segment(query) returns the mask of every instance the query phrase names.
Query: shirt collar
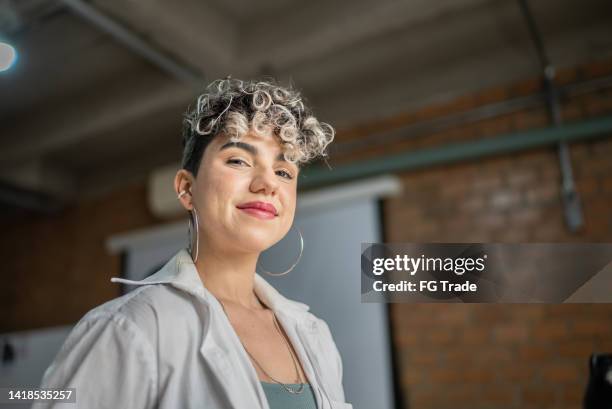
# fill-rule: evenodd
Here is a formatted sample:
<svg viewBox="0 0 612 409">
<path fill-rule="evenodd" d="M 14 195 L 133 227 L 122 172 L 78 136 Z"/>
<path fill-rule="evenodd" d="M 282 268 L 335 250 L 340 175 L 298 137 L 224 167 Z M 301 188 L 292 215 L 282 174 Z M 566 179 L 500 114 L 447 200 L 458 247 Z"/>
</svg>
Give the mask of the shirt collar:
<svg viewBox="0 0 612 409">
<path fill-rule="evenodd" d="M 176 288 L 205 299 L 209 303 L 212 296 L 209 291 L 205 289 L 205 285 L 199 275 L 190 255 L 186 249 L 181 249 L 158 271 L 142 280 L 137 281 L 114 277 L 110 281 L 134 285 L 169 284 Z M 255 272 L 254 285 L 254 290 L 257 295 L 265 305 L 275 312 L 290 309 L 300 311 L 309 311 L 309 306 L 303 303 L 291 300 L 285 297 L 281 294 L 270 284 L 258 274 Z"/>
</svg>

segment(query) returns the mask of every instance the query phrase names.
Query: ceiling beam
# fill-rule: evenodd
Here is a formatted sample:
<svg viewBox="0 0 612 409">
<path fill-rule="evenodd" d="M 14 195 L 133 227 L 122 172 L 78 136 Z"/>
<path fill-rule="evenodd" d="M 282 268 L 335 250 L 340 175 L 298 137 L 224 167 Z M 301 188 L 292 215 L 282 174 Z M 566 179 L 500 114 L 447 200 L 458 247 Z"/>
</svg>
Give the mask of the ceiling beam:
<svg viewBox="0 0 612 409">
<path fill-rule="evenodd" d="M 132 77 L 123 78 L 114 83 L 109 84 L 93 98 L 90 94 L 84 94 L 74 98 L 63 104 L 58 104 L 51 110 L 39 112 L 35 121 L 19 121 L 17 127 L 3 130 L 5 137 L 0 145 L 0 165 L 8 165 L 35 157 L 46 155 L 91 138 L 98 138 L 105 133 L 111 132 L 124 126 L 146 120 L 150 116 L 162 111 L 176 108 L 178 112 L 183 112 L 195 94 L 190 88 L 165 79 L 157 73 L 139 74 Z"/>
<path fill-rule="evenodd" d="M 105 14 L 89 3 L 82 0 L 61 0 L 68 8 L 100 29 L 105 32 L 136 53 L 181 81 L 198 85 L 203 82 L 203 78 L 200 73 L 171 57 L 161 50 L 154 47 L 140 37 L 128 28 Z"/>
<path fill-rule="evenodd" d="M 339 51 L 385 34 L 405 30 L 415 24 L 479 5 L 492 2 L 489 0 L 441 0 L 433 2 L 428 0 L 398 1 L 392 0 L 384 0 L 376 2 L 358 0 L 348 4 L 335 2 L 310 3 L 306 2 L 289 13 L 285 10 L 268 19 L 252 21 L 243 27 L 241 46 L 239 51 L 246 61 L 250 61 L 256 66 L 270 64 L 276 69 L 281 71 L 291 69 L 297 66 L 326 56 L 331 57 Z"/>
<path fill-rule="evenodd" d="M 164 0 L 129 1 L 121 0 L 94 0 L 93 3 L 102 11 L 111 16 L 117 21 L 121 21 L 134 32 L 146 37 L 150 42 L 163 49 L 177 60 L 184 61 L 201 72 L 207 81 L 230 74 L 236 77 L 244 73 L 244 61 L 236 65 L 238 58 L 236 51 L 239 40 L 238 34 L 238 23 L 230 19 L 204 1 L 182 1 L 180 5 L 170 4 Z"/>
</svg>

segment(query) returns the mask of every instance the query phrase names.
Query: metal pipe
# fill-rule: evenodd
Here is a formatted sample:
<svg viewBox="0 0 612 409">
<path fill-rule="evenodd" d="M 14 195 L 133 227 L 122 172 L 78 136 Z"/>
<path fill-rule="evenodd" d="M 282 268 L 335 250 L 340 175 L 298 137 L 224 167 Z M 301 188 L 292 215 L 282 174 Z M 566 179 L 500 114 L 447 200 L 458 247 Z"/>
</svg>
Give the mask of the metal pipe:
<svg viewBox="0 0 612 409">
<path fill-rule="evenodd" d="M 523 15 L 527 24 L 530 34 L 535 46 L 540 62 L 543 67 L 546 67 L 550 65 L 550 61 L 549 60 L 543 43 L 542 38 L 529 6 L 526 0 L 519 0 L 519 4 Z"/>
<path fill-rule="evenodd" d="M 130 30 L 102 12 L 90 4 L 82 0 L 61 0 L 67 7 L 80 16 L 93 24 L 147 60 L 178 79 L 185 82 L 191 83 L 196 86 L 201 86 L 204 81 L 203 77 L 193 69 L 183 64 L 179 63 L 173 58 L 152 46 Z"/>
<path fill-rule="evenodd" d="M 51 195 L 19 187 L 0 180 L 0 207 L 6 207 L 7 216 L 12 211 L 28 210 L 38 213 L 50 215 L 55 214 L 64 208 L 65 202 L 51 196 Z"/>
<path fill-rule="evenodd" d="M 346 155 L 361 149 L 381 146 L 411 138 L 438 132 L 507 114 L 518 112 L 522 110 L 539 107 L 546 101 L 546 94 L 542 92 L 527 96 L 510 99 L 485 105 L 466 111 L 454 113 L 428 120 L 406 125 L 394 130 L 373 133 L 354 141 L 336 142 L 330 146 L 330 152 L 334 155 Z M 569 84 L 556 88 L 559 96 L 569 97 L 582 95 L 604 88 L 612 87 L 612 75 L 582 82 Z"/>
<path fill-rule="evenodd" d="M 557 90 L 554 83 L 555 70 L 548 57 L 541 35 L 529 6 L 527 0 L 519 0 L 519 4 L 523 15 L 527 24 L 539 58 L 542 68 L 546 102 L 552 122 L 555 127 L 561 127 L 562 121 Z M 575 188 L 570 155 L 568 145 L 564 142 L 560 142 L 558 148 L 558 152 L 562 178 L 562 194 L 564 205 L 566 222 L 571 232 L 576 232 L 583 224 L 583 220 L 580 200 Z"/>
</svg>

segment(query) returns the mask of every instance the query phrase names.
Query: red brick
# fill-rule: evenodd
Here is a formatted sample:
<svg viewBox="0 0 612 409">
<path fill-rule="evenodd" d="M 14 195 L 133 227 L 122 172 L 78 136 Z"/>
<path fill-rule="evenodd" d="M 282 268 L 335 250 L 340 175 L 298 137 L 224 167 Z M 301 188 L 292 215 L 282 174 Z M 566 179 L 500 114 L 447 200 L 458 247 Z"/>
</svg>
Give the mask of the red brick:
<svg viewBox="0 0 612 409">
<path fill-rule="evenodd" d="M 575 181 L 576 189 L 580 196 L 585 196 L 599 193 L 599 181 L 596 177 L 590 176 L 592 177 L 586 177 L 579 179 Z"/>
<path fill-rule="evenodd" d="M 460 203 L 460 208 L 464 209 L 468 212 L 474 212 L 485 208 L 486 201 L 484 196 L 480 195 L 471 195 Z"/>
<path fill-rule="evenodd" d="M 553 322 L 542 323 L 538 325 L 533 329 L 533 333 L 534 339 L 541 341 L 557 341 L 561 339 L 566 339 L 569 335 L 569 331 L 565 322 L 557 321 L 558 322 L 552 321 Z"/>
<path fill-rule="evenodd" d="M 555 384 L 564 383 L 569 383 L 577 381 L 581 378 L 581 374 L 574 365 L 550 363 L 542 369 L 542 375 L 544 380 Z"/>
<path fill-rule="evenodd" d="M 522 198 L 520 192 L 512 190 L 499 190 L 492 193 L 490 197 L 489 203 L 492 208 L 501 210 L 509 208 L 516 206 L 520 204 Z"/>
<path fill-rule="evenodd" d="M 412 390 L 409 395 L 411 404 L 410 407 L 415 407 L 425 409 L 436 408 L 436 400 L 439 394 L 439 392 L 429 389 L 421 388 L 417 388 Z"/>
<path fill-rule="evenodd" d="M 478 223 L 485 228 L 489 229 L 493 229 L 502 227 L 506 225 L 506 220 L 504 215 L 500 212 L 496 213 L 486 213 L 481 215 L 478 219 Z"/>
<path fill-rule="evenodd" d="M 556 152 L 552 151 L 549 149 L 530 149 L 532 150 L 523 151 L 516 153 L 512 154 L 513 161 L 513 165 L 511 169 L 520 169 L 525 167 L 532 168 L 537 168 L 541 167 L 543 163 L 548 164 L 556 163 L 556 159 L 557 157 Z"/>
<path fill-rule="evenodd" d="M 516 226 L 513 226 L 512 230 L 506 228 L 502 228 L 497 230 L 492 231 L 491 236 L 491 241 L 501 243 L 517 243 L 528 242 L 530 235 L 529 231 L 525 228 L 520 228 Z"/>
<path fill-rule="evenodd" d="M 553 319 L 557 320 L 559 319 L 575 321 L 579 321 L 598 313 L 606 315 L 611 311 L 606 308 L 607 304 L 551 304 L 543 307 L 545 314 L 544 319 Z"/>
<path fill-rule="evenodd" d="M 473 220 L 466 215 L 458 215 L 460 216 L 447 218 L 445 222 L 445 226 L 444 230 L 446 235 L 452 235 L 461 239 L 462 235 L 472 227 Z"/>
<path fill-rule="evenodd" d="M 578 70 L 574 67 L 563 67 L 565 68 L 558 69 L 555 75 L 555 82 L 562 85 L 567 84 L 578 81 Z"/>
<path fill-rule="evenodd" d="M 490 119 L 481 121 L 476 124 L 477 130 L 477 134 L 480 136 L 494 137 L 495 136 L 511 133 L 514 129 L 514 121 L 512 116 L 506 115 L 508 116 L 497 117 Z"/>
<path fill-rule="evenodd" d="M 481 368 L 468 367 L 463 370 L 461 376 L 461 382 L 483 384 L 490 381 L 495 378 L 496 374 L 494 367 L 488 366 L 490 367 L 479 367 Z"/>
<path fill-rule="evenodd" d="M 508 183 L 511 187 L 520 187 L 530 185 L 536 183 L 537 176 L 537 172 L 535 167 L 530 168 L 528 167 L 524 167 L 520 168 L 516 168 L 508 173 L 506 176 Z"/>
<path fill-rule="evenodd" d="M 589 63 L 582 67 L 581 71 L 586 77 L 593 78 L 603 76 L 612 73 L 612 61 L 608 60 L 604 60 L 602 61 L 597 61 Z"/>
<path fill-rule="evenodd" d="M 463 345 L 472 346 L 479 345 L 483 345 L 487 344 L 490 337 L 490 332 L 488 329 L 475 327 L 470 326 L 465 329 L 458 338 L 458 341 Z"/>
<path fill-rule="evenodd" d="M 552 389 L 541 387 L 537 387 L 526 387 L 522 389 L 521 394 L 521 401 L 525 406 L 523 407 L 531 407 L 531 405 L 539 408 L 546 407 L 553 407 L 555 400 L 555 391 Z"/>
<path fill-rule="evenodd" d="M 442 184 L 439 191 L 442 198 L 446 200 L 452 200 L 463 201 L 465 197 L 469 194 L 470 181 L 463 178 L 457 178 Z"/>
<path fill-rule="evenodd" d="M 408 362 L 413 365 L 418 366 L 432 366 L 439 362 L 439 354 L 435 352 L 427 351 L 429 352 L 423 351 L 415 354 L 408 359 Z"/>
<path fill-rule="evenodd" d="M 541 220 L 543 213 L 543 211 L 536 207 L 526 207 L 524 208 L 512 209 L 509 214 L 510 224 L 514 226 L 515 224 L 522 225 L 533 225 Z"/>
<path fill-rule="evenodd" d="M 539 362 L 545 362 L 549 360 L 553 357 L 553 353 L 552 349 L 548 346 L 527 344 L 526 345 L 520 346 L 518 350 L 518 358 L 528 362 L 526 363 L 534 365 Z"/>
<path fill-rule="evenodd" d="M 602 116 L 610 112 L 612 107 L 610 101 L 601 97 L 593 97 L 583 102 L 583 110 L 588 117 Z"/>
<path fill-rule="evenodd" d="M 558 161 L 557 162 L 556 157 L 554 161 L 546 160 L 541 164 L 539 172 L 539 184 L 555 185 L 559 185 L 561 181 L 561 173 Z"/>
<path fill-rule="evenodd" d="M 483 243 L 492 241 L 492 236 L 491 232 L 480 228 L 476 228 L 464 233 L 462 237 L 464 239 L 459 242 L 471 243 Z"/>
<path fill-rule="evenodd" d="M 437 329 L 435 330 L 430 330 L 426 335 L 426 341 L 432 345 L 446 345 L 451 344 L 454 340 L 454 334 L 448 329 Z"/>
<path fill-rule="evenodd" d="M 490 365 L 491 363 L 495 363 L 495 365 L 504 365 L 512 363 L 516 359 L 514 351 L 510 349 L 505 346 L 489 345 L 484 344 L 478 352 L 478 353 L 473 355 L 474 362 L 485 365 Z"/>
<path fill-rule="evenodd" d="M 488 191 L 492 190 L 501 186 L 502 184 L 502 180 L 501 175 L 496 173 L 490 174 L 484 174 L 477 178 L 472 181 L 472 192 Z"/>
<path fill-rule="evenodd" d="M 576 161 L 582 163 L 586 159 L 591 158 L 592 154 L 589 142 L 585 143 L 581 143 L 573 144 L 569 145 L 570 155 L 573 161 Z"/>
<path fill-rule="evenodd" d="M 510 364 L 497 366 L 498 378 L 506 382 L 511 382 L 517 384 L 521 386 L 526 385 L 533 381 L 538 365 L 530 365 L 522 363 L 512 363 Z"/>
<path fill-rule="evenodd" d="M 566 226 L 564 224 L 564 218 L 560 215 L 556 215 L 556 220 L 552 222 L 535 226 L 531 233 L 530 240 L 534 242 L 545 242 L 564 241 L 568 241 L 570 237 L 569 233 Z"/>
<path fill-rule="evenodd" d="M 537 326 L 542 320 L 545 314 L 544 306 L 541 304 L 512 304 L 511 308 L 509 308 L 510 312 L 510 319 L 515 320 L 521 322 L 527 323 L 531 326 Z"/>
<path fill-rule="evenodd" d="M 505 87 L 494 87 L 496 88 L 491 88 L 484 90 L 480 92 L 476 95 L 476 99 L 479 104 L 487 104 L 501 101 L 507 99 L 509 96 L 508 89 Z"/>
<path fill-rule="evenodd" d="M 550 121 L 548 113 L 543 110 L 538 110 L 540 111 L 522 112 L 515 116 L 514 126 L 517 131 L 525 131 L 533 129 L 538 129 L 550 126 Z"/>
<path fill-rule="evenodd" d="M 420 373 L 414 370 L 409 370 L 411 371 L 407 371 L 401 375 L 402 383 L 405 388 L 409 388 L 420 383 L 422 383 L 427 379 L 423 375 L 422 370 Z"/>
<path fill-rule="evenodd" d="M 505 404 L 512 404 L 511 408 L 512 407 L 517 407 L 513 404 L 516 400 L 516 393 L 515 388 L 511 387 L 508 385 L 491 385 L 487 387 L 482 389 L 481 397 L 482 403 L 487 404 L 496 404 L 495 408 L 500 408 L 500 405 Z"/>
<path fill-rule="evenodd" d="M 572 326 L 572 334 L 579 336 L 612 336 L 612 319 L 608 320 L 601 320 L 597 321 L 587 320 L 582 320 L 574 322 Z"/>
<path fill-rule="evenodd" d="M 563 400 L 564 404 L 568 405 L 568 408 L 571 407 L 577 408 L 582 407 L 585 391 L 584 385 L 580 384 L 569 384 L 564 386 L 563 391 Z"/>
<path fill-rule="evenodd" d="M 477 104 L 475 95 L 470 94 L 461 96 L 446 104 L 447 109 L 451 112 L 459 112 L 469 110 L 474 108 L 479 104 Z"/>
<path fill-rule="evenodd" d="M 399 348 L 407 348 L 412 347 L 418 345 L 420 340 L 420 336 L 414 333 L 408 333 L 402 332 L 398 335 L 396 335 L 396 341 Z"/>
<path fill-rule="evenodd" d="M 567 122 L 573 122 L 582 119 L 583 115 L 583 107 L 578 104 L 573 103 L 567 104 L 562 105 L 561 110 L 561 115 L 562 121 Z"/>
<path fill-rule="evenodd" d="M 512 97 L 519 96 L 524 96 L 534 94 L 540 92 L 542 88 L 542 79 L 538 78 L 531 79 L 519 82 L 511 86 L 509 92 Z"/>
<path fill-rule="evenodd" d="M 612 194 L 612 175 L 610 175 L 602 179 L 602 192 L 606 194 Z"/>
<path fill-rule="evenodd" d="M 525 194 L 526 200 L 528 204 L 544 204 L 549 203 L 553 201 L 560 200 L 560 186 L 551 184 L 547 184 L 545 185 L 535 186 L 527 190 Z"/>
<path fill-rule="evenodd" d="M 503 324 L 494 329 L 494 335 L 496 339 L 500 342 L 507 343 L 511 343 L 524 342 L 528 340 L 529 336 L 529 330 L 526 325 L 514 324 Z"/>
<path fill-rule="evenodd" d="M 612 169 L 612 162 L 609 157 L 597 156 L 593 156 L 589 160 L 579 164 L 576 168 L 580 170 L 580 174 L 587 175 L 600 175 L 609 174 Z"/>
<path fill-rule="evenodd" d="M 448 365 L 456 367 L 468 364 L 473 362 L 474 357 L 474 353 L 472 350 L 457 348 L 446 348 L 443 354 L 441 361 L 444 365 Z"/>
<path fill-rule="evenodd" d="M 442 397 L 441 404 L 438 408 L 442 406 L 447 407 L 456 407 L 462 403 L 476 402 L 480 400 L 481 392 L 481 387 L 477 385 L 456 384 L 458 385 L 448 385 L 445 389 L 445 393 L 439 395 Z"/>
<path fill-rule="evenodd" d="M 473 320 L 481 324 L 486 328 L 491 329 L 495 325 L 506 322 L 512 318 L 511 306 L 502 304 L 493 304 L 489 305 L 485 304 L 476 304 L 472 306 L 472 312 Z"/>
<path fill-rule="evenodd" d="M 442 384 L 449 383 L 458 383 L 464 381 L 463 376 L 463 372 L 464 372 L 462 368 L 439 368 L 431 371 L 431 380 L 434 384 L 438 383 Z"/>
<path fill-rule="evenodd" d="M 612 351 L 612 337 L 604 337 L 602 338 L 598 338 L 594 339 L 593 347 L 592 350 L 597 352 L 604 351 L 608 352 Z"/>
<path fill-rule="evenodd" d="M 608 137 L 589 141 L 588 143 L 591 151 L 592 151 L 593 156 L 604 157 L 609 157 L 612 153 L 612 138 L 609 134 Z"/>
<path fill-rule="evenodd" d="M 432 309 L 436 316 L 436 322 L 438 325 L 442 325 L 446 328 L 448 327 L 454 334 L 458 333 L 457 328 L 463 328 L 468 322 L 471 316 L 471 310 L 467 304 L 432 304 L 431 306 L 436 308 Z"/>
</svg>

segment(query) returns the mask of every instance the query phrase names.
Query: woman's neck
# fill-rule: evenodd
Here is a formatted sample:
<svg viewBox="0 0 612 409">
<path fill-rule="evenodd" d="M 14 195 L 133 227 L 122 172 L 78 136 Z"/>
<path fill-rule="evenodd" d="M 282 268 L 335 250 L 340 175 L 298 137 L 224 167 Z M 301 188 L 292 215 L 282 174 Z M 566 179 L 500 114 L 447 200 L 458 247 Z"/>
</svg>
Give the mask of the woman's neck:
<svg viewBox="0 0 612 409">
<path fill-rule="evenodd" d="M 200 277 L 206 288 L 209 291 L 218 299 L 224 302 L 229 302 L 238 304 L 246 308 L 256 310 L 261 309 L 262 306 L 254 292 L 254 287 L 255 271 L 258 255 L 254 253 L 225 253 L 218 250 L 213 251 L 202 246 L 200 246 L 196 268 Z"/>
</svg>

